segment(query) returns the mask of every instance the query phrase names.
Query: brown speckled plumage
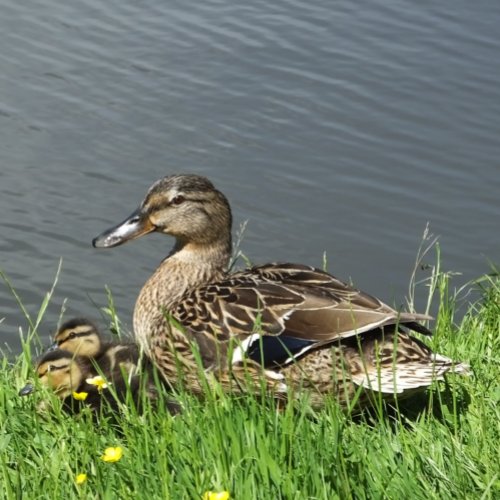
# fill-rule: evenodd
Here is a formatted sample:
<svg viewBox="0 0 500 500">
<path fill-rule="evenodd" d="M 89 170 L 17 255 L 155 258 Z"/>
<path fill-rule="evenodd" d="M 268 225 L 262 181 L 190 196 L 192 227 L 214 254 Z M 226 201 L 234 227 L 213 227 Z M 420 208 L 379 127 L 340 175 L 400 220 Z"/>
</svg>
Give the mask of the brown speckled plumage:
<svg viewBox="0 0 500 500">
<path fill-rule="evenodd" d="M 208 380 L 217 379 L 226 390 L 261 391 L 262 383 L 280 397 L 305 387 L 315 394 L 336 394 L 341 401 L 359 386 L 391 396 L 418 387 L 425 387 L 451 369 L 453 364 L 449 359 L 433 353 L 423 344 L 409 335 L 408 330 L 431 334 L 419 321 L 431 319 L 424 315 L 399 312 L 373 297 L 350 286 L 327 273 L 308 266 L 293 264 L 267 264 L 231 274 L 226 273 L 231 251 L 231 213 L 228 201 L 207 179 L 192 174 L 164 177 L 151 187 L 140 207 L 124 222 L 94 239 L 95 247 L 111 247 L 154 231 L 176 237 L 175 247 L 144 285 L 137 300 L 134 315 L 135 336 L 167 380 L 174 381 L 181 375 L 184 384 L 194 392 L 201 392 L 203 384 L 198 359 Z M 456 364 L 455 372 L 466 372 L 466 365 Z M 322 398 L 318 397 L 312 403 L 320 406 Z"/>
</svg>

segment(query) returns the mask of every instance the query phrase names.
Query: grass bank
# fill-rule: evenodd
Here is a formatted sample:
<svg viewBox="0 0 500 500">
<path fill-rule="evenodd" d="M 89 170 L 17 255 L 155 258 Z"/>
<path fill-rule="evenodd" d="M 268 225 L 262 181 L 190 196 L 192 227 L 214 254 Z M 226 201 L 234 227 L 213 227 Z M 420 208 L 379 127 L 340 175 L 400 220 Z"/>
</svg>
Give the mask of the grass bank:
<svg viewBox="0 0 500 500">
<path fill-rule="evenodd" d="M 433 347 L 444 354 L 471 364 L 474 375 L 468 378 L 450 377 L 427 393 L 395 409 L 352 416 L 342 414 L 333 400 L 323 411 L 313 413 L 305 402 L 277 412 L 272 401 L 225 397 L 200 402 L 185 394 L 178 395 L 187 409 L 183 414 L 172 417 L 160 409 L 140 415 L 128 410 L 115 422 L 103 420 L 97 424 L 85 413 L 73 419 L 58 411 L 57 401 L 50 399 L 55 408 L 50 415 L 39 413 L 36 408 L 40 398 L 51 396 L 41 393 L 31 398 L 21 398 L 16 394 L 29 375 L 31 360 L 28 346 L 13 364 L 4 358 L 0 364 L 0 492 L 2 498 L 199 499 L 206 490 L 229 491 L 232 499 L 264 499 L 433 498 L 500 498 L 499 453 L 500 423 L 500 279 L 486 276 L 482 282 L 484 298 L 471 308 L 458 326 L 453 324 L 453 305 L 442 292 L 435 337 L 431 341 Z M 121 446 L 124 456 L 117 462 L 105 463 L 101 457 L 108 446 Z M 86 480 L 78 486 L 75 481 L 78 474 L 86 474 Z M 32 341 L 37 332 L 29 331 L 27 337 Z"/>
</svg>

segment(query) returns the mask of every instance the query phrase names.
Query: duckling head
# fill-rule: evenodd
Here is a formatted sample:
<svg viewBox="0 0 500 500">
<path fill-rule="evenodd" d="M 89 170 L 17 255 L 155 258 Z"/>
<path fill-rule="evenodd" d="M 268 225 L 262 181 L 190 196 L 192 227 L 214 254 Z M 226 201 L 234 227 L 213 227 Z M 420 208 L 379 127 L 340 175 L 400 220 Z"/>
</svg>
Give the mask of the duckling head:
<svg viewBox="0 0 500 500">
<path fill-rule="evenodd" d="M 76 356 L 71 352 L 58 349 L 45 354 L 38 363 L 36 369 L 40 384 L 52 390 L 60 399 L 64 399 L 72 394 L 83 382 L 86 375 L 84 367 Z M 18 392 L 23 396 L 33 393 L 35 388 L 32 384 L 28 384 Z"/>
<path fill-rule="evenodd" d="M 151 232 L 158 232 L 174 236 L 177 241 L 177 249 L 189 244 L 196 246 L 207 246 L 221 242 L 226 246 L 231 247 L 231 229 L 232 219 L 230 206 L 226 197 L 205 177 L 185 174 L 167 176 L 154 183 L 150 188 L 139 208 L 120 224 L 104 232 L 93 240 L 93 247 L 107 248 L 116 246 Z"/>
<path fill-rule="evenodd" d="M 50 349 L 61 349 L 82 356 L 91 358 L 97 356 L 100 352 L 102 345 L 101 336 L 96 326 L 90 320 L 83 318 L 74 318 L 64 323 L 57 332 L 54 337 L 54 343 Z"/>
</svg>

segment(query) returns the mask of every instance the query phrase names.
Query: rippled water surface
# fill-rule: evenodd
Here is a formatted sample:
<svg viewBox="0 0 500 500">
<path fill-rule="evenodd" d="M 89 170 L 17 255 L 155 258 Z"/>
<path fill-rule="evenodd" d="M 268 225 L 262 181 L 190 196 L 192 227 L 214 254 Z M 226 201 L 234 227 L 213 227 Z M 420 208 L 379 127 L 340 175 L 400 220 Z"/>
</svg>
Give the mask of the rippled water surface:
<svg viewBox="0 0 500 500">
<path fill-rule="evenodd" d="M 111 287 L 122 322 L 130 328 L 133 305 L 140 287 L 173 243 L 166 237 L 152 236 L 107 252 L 92 249 L 91 238 L 131 213 L 155 179 L 174 172 L 193 172 L 208 176 L 231 200 L 237 226 L 248 219 L 242 249 L 253 262 L 294 261 L 321 266 L 326 251 L 330 271 L 393 304 L 403 304 L 418 246 L 427 221 L 440 239 L 443 269 L 463 273 L 452 280 L 455 287 L 489 270 L 488 261 L 500 260 L 500 2 L 479 7 L 467 2 L 345 1 L 236 1 L 178 2 L 153 0 L 148 2 L 83 0 L 79 2 L 34 1 L 0 2 L 0 269 L 7 274 L 29 313 L 35 316 L 52 282 L 61 257 L 64 263 L 56 290 L 39 330 L 46 338 L 56 325 L 65 300 L 65 318 L 78 313 L 99 319 L 98 307 L 106 304 L 104 285 Z M 19 327 L 26 331 L 27 323 L 7 286 L 0 282 L 1 347 L 19 350 Z"/>
</svg>

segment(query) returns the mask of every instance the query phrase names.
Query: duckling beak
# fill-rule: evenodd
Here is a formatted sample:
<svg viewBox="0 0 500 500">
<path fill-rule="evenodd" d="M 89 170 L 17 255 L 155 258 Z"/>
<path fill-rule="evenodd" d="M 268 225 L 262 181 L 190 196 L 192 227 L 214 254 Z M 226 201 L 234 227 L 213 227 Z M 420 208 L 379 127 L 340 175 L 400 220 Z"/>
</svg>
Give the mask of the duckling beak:
<svg viewBox="0 0 500 500">
<path fill-rule="evenodd" d="M 95 248 L 111 248 L 122 244 L 128 241 L 149 233 L 155 230 L 155 226 L 150 221 L 148 216 L 139 208 L 121 223 L 114 227 L 105 231 L 94 239 L 92 243 Z"/>
<path fill-rule="evenodd" d="M 46 352 L 50 352 L 54 351 L 59 348 L 59 346 L 57 342 L 55 342 L 48 347 Z"/>
<path fill-rule="evenodd" d="M 33 393 L 35 389 L 34 385 L 30 383 L 27 383 L 19 392 L 19 396 L 25 396 L 29 395 Z"/>
</svg>

